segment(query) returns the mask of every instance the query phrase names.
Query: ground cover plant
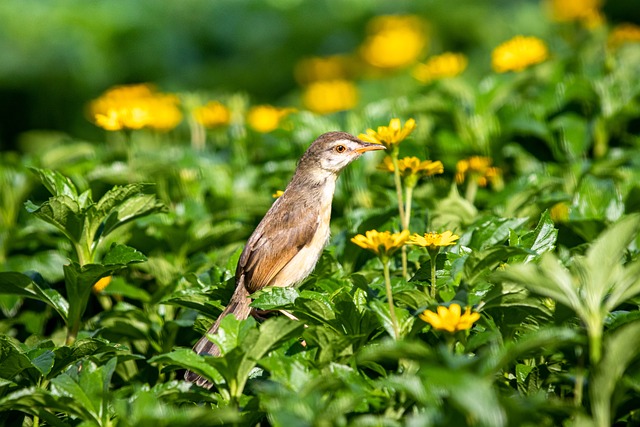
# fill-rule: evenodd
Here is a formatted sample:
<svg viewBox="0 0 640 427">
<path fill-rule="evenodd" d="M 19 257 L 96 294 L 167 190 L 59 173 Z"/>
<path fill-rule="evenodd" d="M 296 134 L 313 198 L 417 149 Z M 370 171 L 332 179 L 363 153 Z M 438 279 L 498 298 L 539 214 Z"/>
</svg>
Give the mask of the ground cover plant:
<svg viewBox="0 0 640 427">
<path fill-rule="evenodd" d="M 109 87 L 86 99 L 86 122 L 98 130 L 94 139 L 41 132 L 25 134 L 12 150 L 0 151 L 0 422 L 18 426 L 272 425 L 277 426 L 603 426 L 640 424 L 640 143 L 640 26 L 610 22 L 601 2 L 522 2 L 511 10 L 540 18 L 537 33 L 513 32 L 492 45 L 468 43 L 457 49 L 440 21 L 444 10 L 408 3 L 402 12 L 361 7 L 362 23 L 353 26 L 354 47 L 329 54 L 307 53 L 289 71 L 299 83 L 284 96 L 264 104 L 241 90 L 214 91 L 188 85 L 174 91 L 145 81 Z M 333 206 L 332 237 L 312 275 L 297 288 L 265 289 L 254 294 L 253 307 L 272 314 L 240 321 L 226 316 L 215 340 L 222 357 L 197 356 L 190 348 L 221 312 L 233 292 L 235 266 L 246 239 L 291 177 L 297 160 L 314 138 L 329 130 L 343 130 L 387 148 L 353 162 L 340 176 Z M 261 13 L 290 17 L 300 12 L 294 1 L 252 4 Z M 182 380 L 187 369 L 213 382 L 211 391 Z M 277 314 L 284 309 L 300 320 Z"/>
</svg>

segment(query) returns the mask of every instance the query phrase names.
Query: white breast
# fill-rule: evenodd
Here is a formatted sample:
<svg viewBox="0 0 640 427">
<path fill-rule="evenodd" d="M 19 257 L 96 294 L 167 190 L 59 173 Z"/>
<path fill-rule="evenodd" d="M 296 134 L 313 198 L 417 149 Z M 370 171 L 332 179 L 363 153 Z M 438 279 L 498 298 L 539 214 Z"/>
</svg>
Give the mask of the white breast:
<svg viewBox="0 0 640 427">
<path fill-rule="evenodd" d="M 269 285 L 281 287 L 294 286 L 303 280 L 312 272 L 328 241 L 330 236 L 330 225 L 331 207 L 335 186 L 335 178 L 332 182 L 327 184 L 321 198 L 321 217 L 318 228 L 312 240 L 300 250 L 282 270 L 275 276 Z"/>
</svg>

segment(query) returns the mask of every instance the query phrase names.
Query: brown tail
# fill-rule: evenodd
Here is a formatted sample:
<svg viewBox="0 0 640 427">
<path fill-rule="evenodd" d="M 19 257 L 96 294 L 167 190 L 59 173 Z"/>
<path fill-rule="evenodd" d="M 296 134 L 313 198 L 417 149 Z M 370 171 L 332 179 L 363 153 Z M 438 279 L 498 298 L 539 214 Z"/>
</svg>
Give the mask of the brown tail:
<svg viewBox="0 0 640 427">
<path fill-rule="evenodd" d="M 217 345 L 212 342 L 207 338 L 207 334 L 215 334 L 219 328 L 222 319 L 229 314 L 233 313 L 238 320 L 242 320 L 247 319 L 251 311 L 249 294 L 243 283 L 239 283 L 229 303 L 225 309 L 220 315 L 204 336 L 196 343 L 193 349 L 197 354 L 203 354 L 215 356 L 220 356 L 220 350 Z M 209 388 L 213 385 L 206 379 L 191 371 L 187 371 L 184 377 L 186 381 L 193 382 L 202 387 Z"/>
</svg>

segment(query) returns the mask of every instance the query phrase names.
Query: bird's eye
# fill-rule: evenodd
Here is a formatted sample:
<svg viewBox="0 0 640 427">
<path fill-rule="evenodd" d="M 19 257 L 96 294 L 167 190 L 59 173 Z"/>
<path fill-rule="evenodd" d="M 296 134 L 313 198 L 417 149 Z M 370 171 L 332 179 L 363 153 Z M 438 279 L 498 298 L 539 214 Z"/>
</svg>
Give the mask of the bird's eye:
<svg viewBox="0 0 640 427">
<path fill-rule="evenodd" d="M 342 145 L 338 145 L 334 148 L 337 153 L 342 153 L 346 151 L 346 146 Z"/>
</svg>

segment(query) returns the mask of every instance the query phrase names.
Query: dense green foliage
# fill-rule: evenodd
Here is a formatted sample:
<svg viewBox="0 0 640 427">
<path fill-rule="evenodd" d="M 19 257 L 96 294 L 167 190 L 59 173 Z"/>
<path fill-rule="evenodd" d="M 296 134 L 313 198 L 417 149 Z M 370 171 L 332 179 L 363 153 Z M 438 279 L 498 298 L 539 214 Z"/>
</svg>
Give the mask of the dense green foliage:
<svg viewBox="0 0 640 427">
<path fill-rule="evenodd" d="M 241 119 L 251 104 L 246 93 L 229 91 L 222 97 L 234 112 L 230 124 L 207 131 L 205 147 L 193 145 L 193 129 L 185 125 L 164 133 L 147 130 L 107 132 L 96 143 L 49 133 L 28 134 L 13 151 L 0 151 L 0 421 L 6 425 L 101 426 L 263 425 L 286 426 L 451 426 L 600 426 L 640 424 L 640 173 L 640 43 L 608 46 L 608 25 L 590 29 L 575 23 L 544 24 L 538 34 L 549 44 L 550 58 L 517 73 L 496 74 L 489 67 L 491 52 L 481 43 L 468 49 L 469 68 L 464 74 L 422 85 L 405 69 L 361 80 L 361 102 L 351 110 L 322 116 L 303 109 L 291 112 L 283 126 L 269 133 L 256 132 Z M 454 231 L 460 240 L 435 255 L 437 297 L 430 296 L 432 259 L 424 248 L 408 247 L 408 275 L 403 277 L 400 251 L 391 257 L 391 283 L 400 336 L 396 339 L 386 295 L 382 261 L 349 240 L 369 230 L 402 230 L 393 175 L 376 168 L 383 158 L 371 152 L 354 163 L 341 175 L 334 201 L 331 241 L 312 275 L 296 289 L 267 289 L 254 295 L 254 308 L 292 313 L 298 321 L 274 313 L 265 320 L 225 318 L 216 341 L 224 355 L 218 358 L 198 356 L 189 349 L 223 309 L 234 289 L 234 270 L 242 246 L 273 200 L 271 194 L 287 185 L 298 159 L 314 137 L 326 131 L 339 129 L 356 134 L 387 124 L 392 117 L 415 118 L 417 129 L 397 147 L 401 155 L 442 161 L 445 173 L 419 180 L 414 190 L 409 230 L 416 233 Z M 417 315 L 453 303 L 471 307 L 482 316 L 470 329 L 451 334 L 431 327 Z M 456 181 L 456 163 L 475 155 L 491 158 L 501 179 L 485 188 L 470 176 Z M 204 376 L 216 385 L 209 391 L 181 380 L 185 368 Z M 99 291 L 92 285 L 107 276 L 113 279 Z M 307 41 L 304 28 L 292 27 L 292 33 Z M 521 11 L 538 7 L 527 1 Z"/>
</svg>

